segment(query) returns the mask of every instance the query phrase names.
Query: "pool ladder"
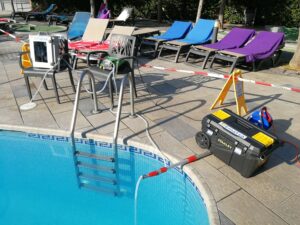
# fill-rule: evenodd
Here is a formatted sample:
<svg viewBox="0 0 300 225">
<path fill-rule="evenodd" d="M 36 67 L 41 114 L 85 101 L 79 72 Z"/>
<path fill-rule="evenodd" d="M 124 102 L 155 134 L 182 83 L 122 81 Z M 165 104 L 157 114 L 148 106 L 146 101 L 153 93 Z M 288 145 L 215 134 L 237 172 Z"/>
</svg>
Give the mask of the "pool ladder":
<svg viewBox="0 0 300 225">
<path fill-rule="evenodd" d="M 113 138 L 113 142 L 114 156 L 106 156 L 94 153 L 91 153 L 77 150 L 75 141 L 74 134 L 77 116 L 79 101 L 82 82 L 86 75 L 88 76 L 91 82 L 91 87 L 93 92 L 94 110 L 93 112 L 95 113 L 99 112 L 95 88 L 95 79 L 93 74 L 88 70 L 86 70 L 81 73 L 80 78 L 78 82 L 75 99 L 71 123 L 70 129 L 70 133 L 72 144 L 73 156 L 75 168 L 77 176 L 77 180 L 79 187 L 83 187 L 97 191 L 111 193 L 115 195 L 118 195 L 120 191 L 119 185 L 118 162 L 118 158 L 117 143 L 120 121 L 121 116 L 122 112 L 122 107 L 124 91 L 124 86 L 127 79 L 129 80 L 130 92 L 131 111 L 130 115 L 134 117 L 135 116 L 134 107 L 134 101 L 133 78 L 127 74 L 123 78 L 121 82 L 118 104 L 117 112 L 114 131 Z M 115 187 L 113 188 L 107 188 L 109 184 Z M 110 174 L 110 176 L 106 176 L 102 174 Z M 101 184 L 105 184 L 105 187 L 101 186 Z M 114 178 L 110 177 L 114 174 Z"/>
</svg>

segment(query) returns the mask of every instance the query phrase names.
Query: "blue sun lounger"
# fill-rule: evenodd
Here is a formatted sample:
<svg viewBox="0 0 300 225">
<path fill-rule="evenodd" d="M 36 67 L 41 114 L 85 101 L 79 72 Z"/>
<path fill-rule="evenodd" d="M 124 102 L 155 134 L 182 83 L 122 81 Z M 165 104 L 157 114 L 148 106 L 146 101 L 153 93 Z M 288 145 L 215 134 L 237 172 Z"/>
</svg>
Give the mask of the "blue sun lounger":
<svg viewBox="0 0 300 225">
<path fill-rule="evenodd" d="M 184 38 L 188 32 L 192 29 L 192 23 L 190 22 L 176 21 L 175 20 L 171 27 L 169 27 L 167 31 L 164 34 L 150 37 L 146 38 L 143 39 L 140 46 L 140 52 L 142 55 L 146 55 L 143 51 L 143 47 L 150 46 L 152 46 L 154 49 L 153 53 L 153 57 L 155 57 L 157 53 L 157 51 L 159 47 L 163 42 L 168 41 Z"/>
<path fill-rule="evenodd" d="M 87 25 L 90 18 L 90 13 L 88 12 L 76 12 L 68 31 L 67 35 L 69 40 L 73 40 L 82 36 L 85 30 Z"/>
<path fill-rule="evenodd" d="M 195 25 L 191 31 L 184 37 L 186 38 L 170 41 L 168 41 L 163 44 L 158 56 L 160 59 L 162 56 L 162 52 L 165 50 L 171 50 L 176 51 L 175 61 L 177 64 L 179 55 L 180 54 L 182 50 L 186 50 L 192 45 L 207 43 L 207 42 L 211 41 L 215 23 L 215 20 L 200 19 Z"/>
<path fill-rule="evenodd" d="M 53 12 L 56 8 L 56 4 L 51 4 L 47 9 L 41 12 L 29 12 L 26 16 L 26 22 L 28 22 L 31 17 L 35 17 L 33 18 L 41 20 L 46 20 L 48 15 Z"/>
</svg>

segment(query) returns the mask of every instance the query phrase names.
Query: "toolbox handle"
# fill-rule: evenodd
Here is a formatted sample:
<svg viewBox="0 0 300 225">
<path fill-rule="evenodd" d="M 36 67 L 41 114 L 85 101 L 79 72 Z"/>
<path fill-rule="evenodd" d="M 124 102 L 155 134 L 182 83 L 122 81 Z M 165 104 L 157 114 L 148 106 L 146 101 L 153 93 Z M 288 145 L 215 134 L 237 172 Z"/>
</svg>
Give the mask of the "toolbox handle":
<svg viewBox="0 0 300 225">
<path fill-rule="evenodd" d="M 237 123 L 241 125 L 245 128 L 247 129 L 251 129 L 253 127 L 251 126 L 246 122 L 242 119 L 237 118 Z"/>
</svg>

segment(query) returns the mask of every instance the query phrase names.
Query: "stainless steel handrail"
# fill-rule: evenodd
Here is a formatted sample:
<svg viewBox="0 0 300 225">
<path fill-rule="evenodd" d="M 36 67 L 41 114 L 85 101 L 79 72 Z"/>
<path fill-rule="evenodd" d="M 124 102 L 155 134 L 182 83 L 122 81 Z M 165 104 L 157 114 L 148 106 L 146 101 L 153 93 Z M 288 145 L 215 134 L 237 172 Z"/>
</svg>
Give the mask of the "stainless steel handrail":
<svg viewBox="0 0 300 225">
<path fill-rule="evenodd" d="M 128 74 L 126 74 L 123 78 L 121 82 L 119 95 L 118 106 L 117 111 L 116 120 L 113 137 L 113 145 L 116 149 L 119 129 L 120 119 L 122 112 L 122 106 L 124 91 L 124 87 L 126 79 L 128 78 L 129 82 L 130 90 L 130 98 L 131 110 L 130 115 L 131 117 L 135 117 L 134 104 L 134 98 L 133 81 L 133 77 L 132 76 L 128 76 Z"/>
<path fill-rule="evenodd" d="M 97 113 L 101 111 L 98 109 L 98 105 L 96 92 L 95 87 L 95 79 L 93 73 L 88 70 L 86 70 L 81 72 L 80 78 L 78 82 L 75 99 L 72 116 L 70 128 L 70 135 L 73 139 L 74 135 L 74 133 L 76 122 L 78 109 L 80 94 L 82 83 L 83 80 L 86 75 L 88 75 L 92 85 L 93 96 L 94 104 L 94 108 L 93 113 Z"/>
</svg>

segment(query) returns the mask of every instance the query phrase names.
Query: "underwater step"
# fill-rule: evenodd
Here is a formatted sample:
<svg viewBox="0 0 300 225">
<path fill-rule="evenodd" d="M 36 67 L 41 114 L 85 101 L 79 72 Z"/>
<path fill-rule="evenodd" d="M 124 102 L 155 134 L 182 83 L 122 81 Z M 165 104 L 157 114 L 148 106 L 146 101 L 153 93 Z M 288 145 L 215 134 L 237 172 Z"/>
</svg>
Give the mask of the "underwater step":
<svg viewBox="0 0 300 225">
<path fill-rule="evenodd" d="M 116 172 L 115 169 L 103 166 L 97 165 L 92 164 L 79 161 L 78 160 L 77 165 L 78 167 L 85 168 L 93 170 L 95 170 L 111 173 L 115 174 L 114 173 Z"/>
<path fill-rule="evenodd" d="M 116 196 L 118 192 L 115 190 L 113 190 L 105 188 L 92 185 L 85 183 L 81 183 L 81 187 L 83 187 L 91 190 L 100 192 L 104 192 L 115 195 Z"/>
<path fill-rule="evenodd" d="M 80 151 L 77 151 L 75 152 L 76 156 L 77 156 L 89 158 L 92 158 L 97 160 L 101 160 L 106 161 L 113 162 L 116 160 L 112 157 L 104 156 L 96 154 L 89 153 Z"/>
<path fill-rule="evenodd" d="M 88 174 L 80 172 L 79 175 L 80 179 L 93 180 L 93 181 L 104 182 L 109 183 L 113 185 L 116 185 L 117 183 L 118 182 L 114 179 L 101 176 Z"/>
</svg>

